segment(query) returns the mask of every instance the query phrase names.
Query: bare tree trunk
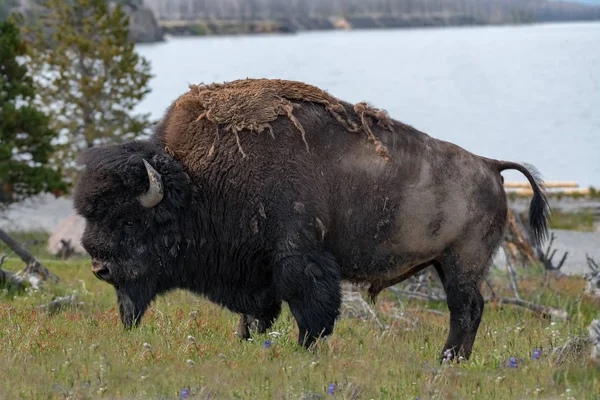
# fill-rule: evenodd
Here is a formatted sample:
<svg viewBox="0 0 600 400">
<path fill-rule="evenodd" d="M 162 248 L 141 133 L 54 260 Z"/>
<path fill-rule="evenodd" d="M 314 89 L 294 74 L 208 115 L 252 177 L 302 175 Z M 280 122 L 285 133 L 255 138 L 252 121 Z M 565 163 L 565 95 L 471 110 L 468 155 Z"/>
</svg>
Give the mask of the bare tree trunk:
<svg viewBox="0 0 600 400">
<path fill-rule="evenodd" d="M 0 239 L 8 245 L 27 265 L 24 272 L 31 274 L 38 274 L 44 281 L 51 277 L 55 282 L 59 282 L 59 278 L 53 274 L 29 252 L 19 243 L 7 234 L 4 230 L 0 229 Z"/>
</svg>

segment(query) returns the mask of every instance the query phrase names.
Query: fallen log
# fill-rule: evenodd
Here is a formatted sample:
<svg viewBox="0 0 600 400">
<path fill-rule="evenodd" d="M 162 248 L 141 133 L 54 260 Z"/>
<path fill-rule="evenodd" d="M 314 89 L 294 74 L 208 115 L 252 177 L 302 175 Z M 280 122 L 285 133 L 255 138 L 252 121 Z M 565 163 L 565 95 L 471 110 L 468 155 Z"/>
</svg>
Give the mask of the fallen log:
<svg viewBox="0 0 600 400">
<path fill-rule="evenodd" d="M 0 286 L 9 286 L 17 290 L 21 290 L 25 287 L 23 279 L 8 271 L 0 269 Z"/>
<path fill-rule="evenodd" d="M 527 309 L 536 313 L 545 318 L 555 318 L 563 320 L 567 320 L 570 318 L 566 310 L 558 309 L 546 306 L 539 305 L 525 300 L 514 298 L 488 297 L 484 298 L 485 303 L 489 303 L 508 304 Z M 399 295 L 405 295 L 414 298 L 427 301 L 439 301 L 446 302 L 446 296 L 436 294 L 432 295 L 404 290 L 394 287 L 389 288 L 393 292 Z"/>
<path fill-rule="evenodd" d="M 26 264 L 26 268 L 22 271 L 27 274 L 35 274 L 41 277 L 42 280 L 52 279 L 55 283 L 61 280 L 51 272 L 41 263 L 22 245 L 5 232 L 4 230 L 0 229 L 0 239 L 8 245 Z"/>
<path fill-rule="evenodd" d="M 44 304 L 37 307 L 40 309 L 47 310 L 50 314 L 54 314 L 64 308 L 64 307 L 73 305 L 80 306 L 85 304 L 78 301 L 78 297 L 75 293 L 74 295 L 61 297 L 57 298 L 48 304 Z"/>
<path fill-rule="evenodd" d="M 1 267 L 5 262 L 9 255 L 5 254 L 0 259 L 0 286 L 8 286 L 20 290 L 24 289 L 25 285 L 24 280 L 20 277 L 11 272 L 3 270 Z"/>
</svg>

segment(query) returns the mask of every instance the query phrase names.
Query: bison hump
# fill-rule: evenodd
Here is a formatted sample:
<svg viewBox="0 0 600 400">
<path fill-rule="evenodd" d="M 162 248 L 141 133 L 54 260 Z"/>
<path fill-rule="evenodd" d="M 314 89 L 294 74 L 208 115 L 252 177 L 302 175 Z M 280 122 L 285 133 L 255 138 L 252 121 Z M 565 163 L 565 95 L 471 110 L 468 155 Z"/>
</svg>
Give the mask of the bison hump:
<svg viewBox="0 0 600 400">
<path fill-rule="evenodd" d="M 271 123 L 281 116 L 289 118 L 302 136 L 307 151 L 311 150 L 306 138 L 306 132 L 294 113 L 301 103 L 308 102 L 322 105 L 347 131 L 354 133 L 363 132 L 374 145 L 377 153 L 389 161 L 390 155 L 387 148 L 374 134 L 371 129 L 372 122 L 377 121 L 379 126 L 392 130 L 392 122 L 385 111 L 375 109 L 364 102 L 357 104 L 349 113 L 339 100 L 318 87 L 301 82 L 277 79 L 247 79 L 221 83 L 190 85 L 189 91 L 180 97 L 174 104 L 176 110 L 182 111 L 186 123 L 204 121 L 214 126 L 216 132 L 228 132 L 236 136 L 239 152 L 245 157 L 238 135 L 245 130 L 260 132 L 266 131 L 274 137 Z"/>
</svg>

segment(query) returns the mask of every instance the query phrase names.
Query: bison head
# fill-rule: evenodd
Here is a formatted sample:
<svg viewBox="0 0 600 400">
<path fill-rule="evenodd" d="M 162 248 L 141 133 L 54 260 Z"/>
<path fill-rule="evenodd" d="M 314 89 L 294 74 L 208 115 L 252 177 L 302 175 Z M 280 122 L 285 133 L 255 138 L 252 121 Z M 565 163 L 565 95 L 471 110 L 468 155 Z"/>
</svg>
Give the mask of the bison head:
<svg viewBox="0 0 600 400">
<path fill-rule="evenodd" d="M 176 279 L 181 279 L 181 263 L 186 247 L 183 243 L 191 207 L 191 190 L 188 182 L 189 178 L 178 163 L 166 153 L 149 142 L 132 142 L 124 144 L 93 148 L 81 154 L 79 161 L 85 168 L 74 191 L 74 208 L 87 222 L 82 238 L 82 245 L 92 258 L 92 271 L 96 277 L 114 286 L 117 294 L 121 319 L 125 327 L 137 325 L 150 303 L 157 295 L 179 285 Z"/>
</svg>

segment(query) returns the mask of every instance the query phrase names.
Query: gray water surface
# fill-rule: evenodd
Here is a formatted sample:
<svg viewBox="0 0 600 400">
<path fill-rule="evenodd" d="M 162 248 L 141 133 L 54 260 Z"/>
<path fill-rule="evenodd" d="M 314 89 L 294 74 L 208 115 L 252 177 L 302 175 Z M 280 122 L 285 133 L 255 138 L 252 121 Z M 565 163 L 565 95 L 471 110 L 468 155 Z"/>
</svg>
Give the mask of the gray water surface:
<svg viewBox="0 0 600 400">
<path fill-rule="evenodd" d="M 185 91 L 190 83 L 220 82 L 249 77 L 261 77 L 299 80 L 319 86 L 338 98 L 352 102 L 368 101 L 377 107 L 387 109 L 391 116 L 441 139 L 453 142 L 475 153 L 489 157 L 530 163 L 536 166 L 546 180 L 574 180 L 584 187 L 600 185 L 600 23 L 571 23 L 542 25 L 435 29 L 314 32 L 291 35 L 172 38 L 163 43 L 139 45 L 139 52 L 151 61 L 155 77 L 151 82 L 152 92 L 139 107 L 140 111 L 149 112 L 158 119 L 174 99 Z M 503 174 L 507 180 L 526 180 L 520 173 L 508 171 Z"/>
</svg>

